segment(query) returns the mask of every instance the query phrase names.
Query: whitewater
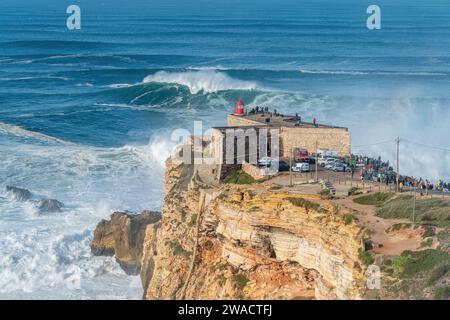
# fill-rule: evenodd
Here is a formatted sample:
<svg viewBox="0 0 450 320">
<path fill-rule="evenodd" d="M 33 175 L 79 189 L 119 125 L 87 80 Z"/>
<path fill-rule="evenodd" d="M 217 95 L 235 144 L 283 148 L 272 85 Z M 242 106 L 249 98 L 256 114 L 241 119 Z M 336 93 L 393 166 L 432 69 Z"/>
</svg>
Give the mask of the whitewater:
<svg viewBox="0 0 450 320">
<path fill-rule="evenodd" d="M 440 178 L 450 180 L 450 130 L 450 34 L 442 31 L 450 29 L 450 11 L 446 2 L 438 1 L 432 7 L 417 0 L 402 2 L 380 1 L 389 13 L 381 32 L 369 32 L 365 27 L 365 6 L 359 1 L 345 0 L 333 3 L 322 0 L 300 2 L 287 0 L 283 6 L 267 1 L 204 1 L 158 0 L 147 2 L 132 0 L 125 6 L 118 0 L 108 1 L 108 6 L 83 0 L 78 3 L 83 9 L 83 28 L 78 32 L 66 32 L 64 17 L 52 0 L 25 5 L 19 1 L 2 0 L 0 6 L 0 192 L 0 299 L 141 299 L 142 289 L 139 278 L 127 276 L 111 257 L 92 257 L 89 246 L 95 225 L 115 211 L 161 210 L 164 161 L 179 141 L 170 140 L 172 131 L 180 128 L 192 131 L 194 121 L 203 121 L 203 128 L 224 124 L 236 101 L 241 97 L 246 105 L 266 106 L 284 113 L 299 113 L 305 121 L 316 117 L 319 122 L 348 127 L 352 135 L 352 151 L 393 161 L 395 157 L 395 137 L 401 137 L 401 173 L 435 180 Z M 29 189 L 35 199 L 52 198 L 65 203 L 62 212 L 41 214 L 31 203 L 17 201 L 5 190 L 8 185 Z"/>
</svg>

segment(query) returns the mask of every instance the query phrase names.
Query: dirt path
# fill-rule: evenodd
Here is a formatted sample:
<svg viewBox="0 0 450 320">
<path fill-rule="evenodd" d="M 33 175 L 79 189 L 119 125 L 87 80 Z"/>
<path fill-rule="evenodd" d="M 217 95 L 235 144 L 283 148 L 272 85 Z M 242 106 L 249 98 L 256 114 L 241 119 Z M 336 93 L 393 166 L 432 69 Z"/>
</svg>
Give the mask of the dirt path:
<svg viewBox="0 0 450 320">
<path fill-rule="evenodd" d="M 397 255 L 406 250 L 416 250 L 422 241 L 421 228 L 413 229 L 412 228 L 404 229 L 388 233 L 386 233 L 386 229 L 397 223 L 410 223 L 410 221 L 401 219 L 384 219 L 375 216 L 375 206 L 367 205 L 361 205 L 353 202 L 353 198 L 349 197 L 347 198 L 334 200 L 335 203 L 341 206 L 358 211 L 355 215 L 358 218 L 359 222 L 368 227 L 371 233 L 371 239 L 375 245 L 373 252 L 376 253 L 392 255 Z M 381 247 L 377 246 L 381 244 Z"/>
</svg>

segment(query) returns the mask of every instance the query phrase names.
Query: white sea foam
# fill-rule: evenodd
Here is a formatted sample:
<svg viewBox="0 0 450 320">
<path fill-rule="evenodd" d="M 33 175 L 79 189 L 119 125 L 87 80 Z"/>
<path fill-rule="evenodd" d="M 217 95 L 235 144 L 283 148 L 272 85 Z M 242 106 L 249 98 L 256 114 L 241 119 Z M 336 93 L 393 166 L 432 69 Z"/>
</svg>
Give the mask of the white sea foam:
<svg viewBox="0 0 450 320">
<path fill-rule="evenodd" d="M 91 83 L 87 82 L 85 83 L 79 83 L 75 86 L 82 87 L 93 87 L 95 86 Z"/>
<path fill-rule="evenodd" d="M 143 82 L 146 83 L 154 82 L 165 83 L 176 83 L 188 87 L 191 93 L 195 94 L 200 92 L 209 93 L 227 90 L 250 90 L 257 89 L 257 83 L 253 82 L 234 79 L 224 73 L 208 70 L 204 70 L 202 71 L 172 72 L 160 71 L 152 75 L 146 77 Z"/>
<path fill-rule="evenodd" d="M 447 76 L 447 73 L 437 72 L 415 71 L 408 72 L 394 71 L 365 71 L 343 70 L 325 70 L 301 69 L 299 73 L 307 74 L 330 75 L 349 75 L 353 76 L 364 75 L 383 75 L 390 76 L 388 75 L 396 76 L 394 75 L 401 76 Z"/>
<path fill-rule="evenodd" d="M 70 79 L 66 77 L 53 76 L 49 75 L 45 75 L 41 76 L 37 76 L 31 77 L 33 76 L 25 77 L 16 77 L 0 78 L 0 81 L 15 81 L 34 80 L 43 80 L 54 79 L 58 80 L 69 81 Z"/>
<path fill-rule="evenodd" d="M 127 277 L 114 260 L 110 258 L 96 257 L 91 256 L 89 245 L 95 225 L 116 210 L 127 210 L 139 212 L 145 209 L 157 210 L 161 207 L 162 193 L 163 161 L 172 148 L 172 143 L 165 140 L 168 135 L 160 133 L 154 136 L 148 145 L 113 148 L 100 148 L 77 145 L 43 145 L 16 143 L 12 140 L 2 146 L 0 157 L 0 176 L 6 178 L 0 182 L 0 272 L 0 298 L 37 298 L 50 299 L 63 297 L 67 299 L 95 298 L 138 299 L 143 295 L 138 277 Z M 14 185 L 29 189 L 38 198 L 44 197 L 58 199 L 65 204 L 63 212 L 52 214 L 38 214 L 30 203 L 16 201 L 6 195 L 5 185 Z"/>
<path fill-rule="evenodd" d="M 40 133 L 33 131 L 27 130 L 19 126 L 13 125 L 8 124 L 0 122 L 0 133 L 11 135 L 28 138 L 34 139 L 46 142 L 56 143 L 58 144 L 69 145 L 73 144 L 73 143 L 66 141 L 53 137 Z"/>
<path fill-rule="evenodd" d="M 109 86 L 107 87 L 114 88 L 125 88 L 133 86 L 132 84 L 120 83 L 116 84 L 107 85 Z"/>
</svg>

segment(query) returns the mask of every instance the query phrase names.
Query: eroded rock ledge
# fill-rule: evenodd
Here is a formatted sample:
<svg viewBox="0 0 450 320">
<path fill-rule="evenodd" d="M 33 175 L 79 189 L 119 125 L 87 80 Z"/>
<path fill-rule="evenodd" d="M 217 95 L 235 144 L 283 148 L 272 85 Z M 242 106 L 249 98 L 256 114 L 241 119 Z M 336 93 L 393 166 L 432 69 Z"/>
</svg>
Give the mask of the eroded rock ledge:
<svg viewBox="0 0 450 320">
<path fill-rule="evenodd" d="M 94 231 L 94 236 L 91 245 L 91 249 L 94 255 L 100 255 L 115 256 L 116 260 L 121 266 L 127 274 L 136 275 L 140 273 L 141 269 L 142 258 L 144 254 L 144 238 L 150 233 L 155 233 L 162 215 L 158 212 L 149 211 L 145 211 L 138 215 L 122 212 L 116 212 L 112 214 L 110 220 L 101 220 Z"/>
</svg>

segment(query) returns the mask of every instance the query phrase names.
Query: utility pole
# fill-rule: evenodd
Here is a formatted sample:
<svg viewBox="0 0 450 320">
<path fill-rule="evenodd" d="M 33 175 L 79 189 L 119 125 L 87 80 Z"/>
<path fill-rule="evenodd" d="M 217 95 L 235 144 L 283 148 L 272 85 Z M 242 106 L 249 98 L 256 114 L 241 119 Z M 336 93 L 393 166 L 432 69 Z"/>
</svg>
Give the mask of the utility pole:
<svg viewBox="0 0 450 320">
<path fill-rule="evenodd" d="M 415 218 L 416 204 L 416 187 L 414 184 L 414 191 L 413 204 L 413 208 L 412 219 L 413 223 L 415 222 Z"/>
<path fill-rule="evenodd" d="M 316 151 L 314 152 L 316 152 L 315 163 L 315 180 L 317 183 L 318 179 L 318 142 L 316 139 L 315 147 Z"/>
<path fill-rule="evenodd" d="M 397 155 L 396 159 L 397 165 L 396 172 L 397 170 L 396 181 L 396 191 L 398 194 L 399 190 L 399 181 L 400 177 L 399 170 L 399 161 L 400 143 L 400 139 L 398 136 L 396 140 L 397 146 Z"/>
<path fill-rule="evenodd" d="M 293 148 L 291 145 L 290 156 L 290 186 L 294 185 L 293 184 L 293 175 L 292 168 L 293 152 Z"/>
</svg>

